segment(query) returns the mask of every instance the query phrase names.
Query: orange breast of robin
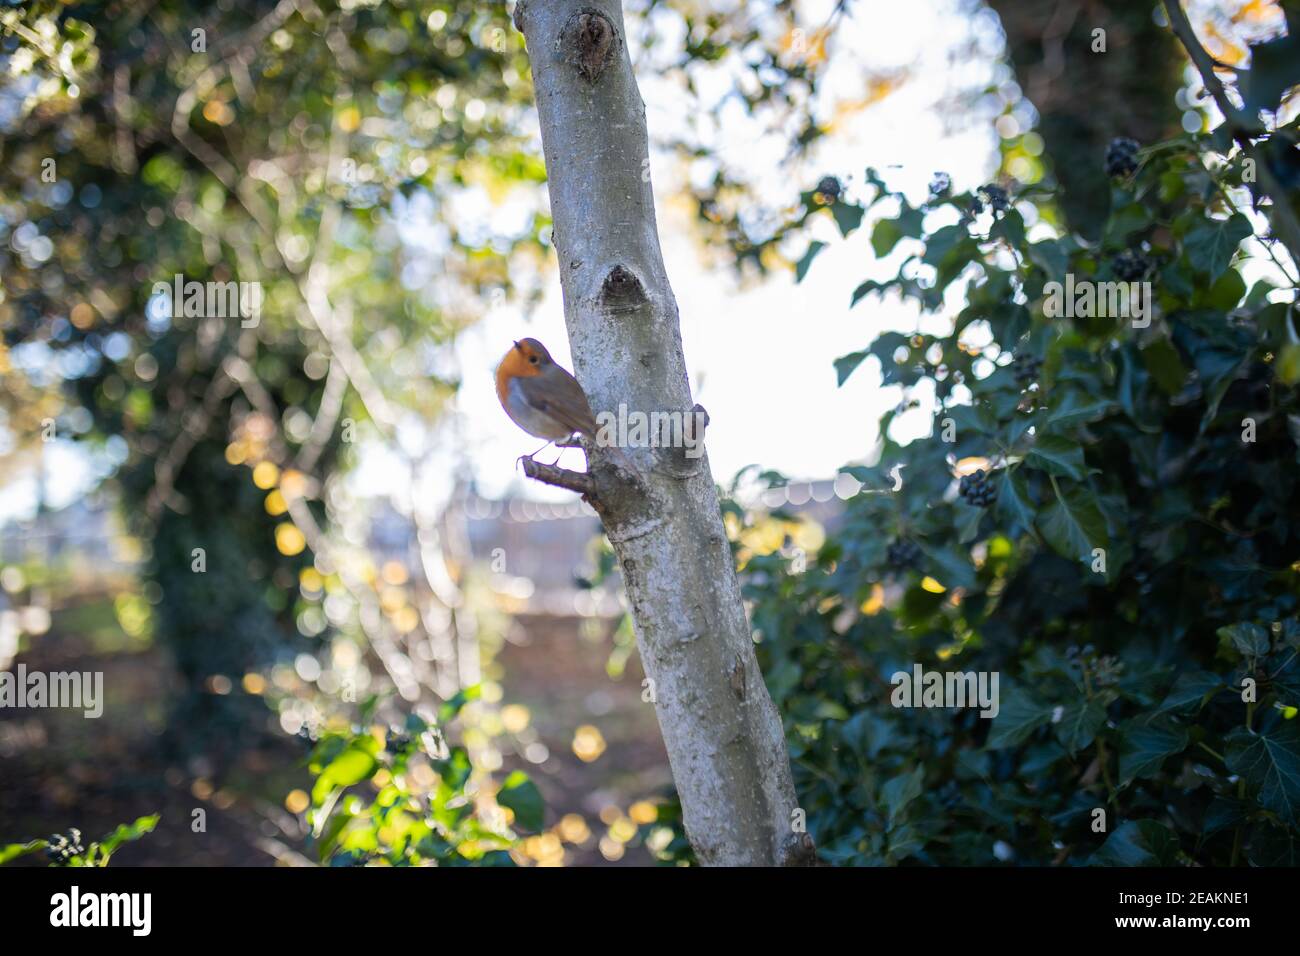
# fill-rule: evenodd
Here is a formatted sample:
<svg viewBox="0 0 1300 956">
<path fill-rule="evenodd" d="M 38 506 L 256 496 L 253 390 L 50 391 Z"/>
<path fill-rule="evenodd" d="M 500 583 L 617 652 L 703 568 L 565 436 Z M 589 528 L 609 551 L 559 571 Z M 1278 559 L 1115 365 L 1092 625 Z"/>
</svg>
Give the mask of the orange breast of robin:
<svg viewBox="0 0 1300 956">
<path fill-rule="evenodd" d="M 505 357 L 498 368 L 496 375 L 496 388 L 499 400 L 504 408 L 509 409 L 509 384 L 511 379 L 515 377 L 531 377 L 539 374 L 537 367 L 529 363 L 519 350 L 513 348 Z"/>
</svg>

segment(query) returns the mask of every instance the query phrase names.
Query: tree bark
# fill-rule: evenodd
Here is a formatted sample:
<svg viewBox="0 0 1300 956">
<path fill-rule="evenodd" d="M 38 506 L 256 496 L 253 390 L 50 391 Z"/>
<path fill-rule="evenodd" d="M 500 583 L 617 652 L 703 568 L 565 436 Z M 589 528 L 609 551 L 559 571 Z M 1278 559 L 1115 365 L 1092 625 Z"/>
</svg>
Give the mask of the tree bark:
<svg viewBox="0 0 1300 956">
<path fill-rule="evenodd" d="M 683 449 L 625 449 L 642 474 L 633 475 L 599 447 L 589 453 L 594 489 L 592 499 L 619 560 L 638 643 L 683 811 L 686 830 L 699 861 L 706 865 L 783 865 L 813 861 L 812 840 L 802 831 L 782 723 L 758 667 L 707 456 L 688 458 Z M 678 311 L 662 259 L 650 183 L 644 106 L 631 69 L 619 0 L 520 0 L 514 14 L 529 49 L 543 143 L 567 326 L 577 377 L 596 411 L 689 412 L 693 407 L 680 337 Z"/>
</svg>

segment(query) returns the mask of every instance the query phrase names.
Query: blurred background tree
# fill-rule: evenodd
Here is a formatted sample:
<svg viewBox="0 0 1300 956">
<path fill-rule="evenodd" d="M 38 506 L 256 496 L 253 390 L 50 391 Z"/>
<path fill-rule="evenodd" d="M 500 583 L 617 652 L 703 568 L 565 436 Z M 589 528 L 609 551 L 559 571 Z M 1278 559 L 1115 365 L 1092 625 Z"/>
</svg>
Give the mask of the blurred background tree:
<svg viewBox="0 0 1300 956">
<path fill-rule="evenodd" d="M 147 543 L 147 576 L 161 587 L 156 622 L 193 689 L 181 706 L 227 707 L 240 697 L 211 693 L 213 678 L 228 681 L 294 648 L 297 574 L 312 562 L 294 512 L 309 529 L 318 519 L 347 419 L 391 436 L 403 407 L 437 413 L 456 386 L 428 369 L 428 353 L 473 316 L 465 301 L 514 286 L 504 263 L 512 252 L 539 249 L 538 223 L 526 218 L 514 234 L 499 235 L 439 210 L 457 184 L 478 180 L 503 188 L 539 180 L 518 132 L 525 93 L 504 9 L 446 6 L 418 11 L 400 6 L 301 8 L 293 4 L 100 5 L 82 12 L 52 2 L 5 13 L 7 40 L 19 64 L 8 91 L 18 113 L 7 148 L 5 196 L 27 200 L 14 228 L 33 232 L 6 264 L 6 337 L 10 344 L 37 343 L 66 371 L 75 399 L 60 424 L 68 432 L 127 439 L 118 478 L 132 527 Z M 188 281 L 259 282 L 263 299 L 260 320 L 190 315 L 153 288 L 179 274 Z M 203 715 L 176 725 L 187 746 L 237 740 L 247 715 L 223 724 Z M 444 230 L 441 255 L 415 261 L 401 254 L 401 230 L 436 220 Z M 435 289 L 412 273 L 422 269 L 443 274 Z M 91 411 L 90 428 L 70 417 L 77 407 Z"/>
<path fill-rule="evenodd" d="M 1116 1 L 1055 3 L 1044 0 L 989 0 L 1007 36 L 1007 53 L 1021 88 L 1037 113 L 1036 135 L 1041 136 L 1052 173 L 1062 188 L 1060 203 L 1068 225 L 1091 238 L 1096 238 L 1107 213 L 1108 182 L 1100 158 L 1111 140 L 1122 135 L 1147 145 L 1179 132 L 1178 115 L 1169 107 L 1182 85 L 1182 73 L 1186 60 L 1154 3 Z"/>
</svg>

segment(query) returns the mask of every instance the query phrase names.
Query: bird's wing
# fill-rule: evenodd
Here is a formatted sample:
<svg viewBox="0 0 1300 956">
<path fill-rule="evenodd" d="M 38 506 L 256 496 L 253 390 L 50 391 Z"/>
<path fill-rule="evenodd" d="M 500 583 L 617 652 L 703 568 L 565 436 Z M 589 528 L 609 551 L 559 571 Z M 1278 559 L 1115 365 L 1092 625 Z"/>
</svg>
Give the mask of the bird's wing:
<svg viewBox="0 0 1300 956">
<path fill-rule="evenodd" d="M 576 379 L 566 371 L 557 366 L 544 384 L 542 376 L 520 377 L 515 379 L 525 399 L 533 408 L 550 416 L 574 432 L 580 432 L 590 436 L 595 436 L 597 426 L 586 396 Z"/>
</svg>

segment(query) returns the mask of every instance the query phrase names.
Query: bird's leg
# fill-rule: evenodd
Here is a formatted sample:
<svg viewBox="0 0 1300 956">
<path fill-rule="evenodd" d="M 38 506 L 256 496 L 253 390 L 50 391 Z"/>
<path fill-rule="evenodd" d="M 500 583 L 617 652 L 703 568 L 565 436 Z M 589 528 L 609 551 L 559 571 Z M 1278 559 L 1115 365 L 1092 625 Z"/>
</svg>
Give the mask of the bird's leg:
<svg viewBox="0 0 1300 956">
<path fill-rule="evenodd" d="M 516 466 L 518 467 L 522 461 L 527 460 L 531 461 L 553 443 L 549 441 L 529 455 L 521 455 L 516 460 Z"/>
<path fill-rule="evenodd" d="M 555 467 L 562 456 L 564 450 L 572 448 L 582 448 L 581 437 L 579 434 L 575 433 L 564 438 L 554 440 L 547 445 L 553 445 L 559 453 L 556 458 L 548 467 Z M 528 457 L 535 457 L 536 453 Z M 546 446 L 538 451 L 544 450 Z"/>
</svg>

